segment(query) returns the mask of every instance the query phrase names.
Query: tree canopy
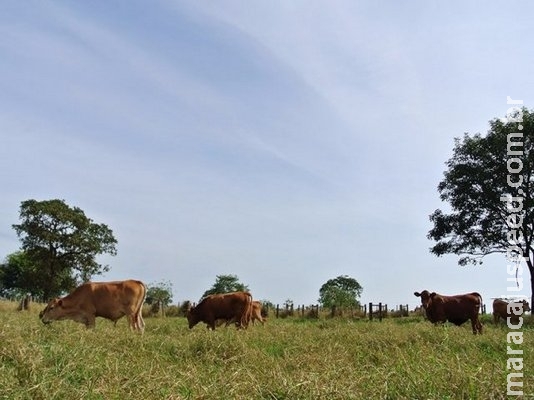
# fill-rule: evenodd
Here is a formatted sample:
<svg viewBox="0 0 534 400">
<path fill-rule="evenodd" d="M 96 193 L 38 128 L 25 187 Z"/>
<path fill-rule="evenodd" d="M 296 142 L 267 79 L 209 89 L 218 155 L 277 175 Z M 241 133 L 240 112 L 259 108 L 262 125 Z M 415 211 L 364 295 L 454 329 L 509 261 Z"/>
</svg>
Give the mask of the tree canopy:
<svg viewBox="0 0 534 400">
<path fill-rule="evenodd" d="M 203 297 L 214 294 L 227 293 L 238 291 L 249 291 L 248 286 L 241 283 L 236 275 L 217 275 L 215 282 L 211 288 L 204 292 Z"/>
<path fill-rule="evenodd" d="M 16 296 L 20 296 L 24 294 L 30 293 L 35 296 L 41 296 L 42 292 L 38 289 L 40 277 L 34 265 L 25 252 L 19 251 L 7 256 L 5 261 L 0 266 L 0 295 L 8 297 Z"/>
<path fill-rule="evenodd" d="M 351 307 L 359 304 L 359 298 L 364 288 L 357 282 L 357 280 L 346 275 L 342 275 L 332 279 L 331 279 L 322 285 L 319 292 L 320 296 L 318 302 L 324 307 L 330 308 L 334 307 Z"/>
<path fill-rule="evenodd" d="M 95 224 L 79 207 L 70 207 L 62 200 L 55 199 L 43 201 L 29 200 L 21 202 L 20 213 L 21 223 L 12 226 L 21 241 L 21 250 L 37 279 L 31 286 L 41 292 L 45 300 L 69 290 L 78 283 L 90 280 L 92 276 L 107 272 L 109 268 L 96 262 L 95 257 L 100 254 L 106 253 L 116 255 L 116 241 L 111 230 L 104 224 Z"/>
<path fill-rule="evenodd" d="M 428 238 L 436 242 L 430 251 L 438 256 L 450 253 L 459 255 L 459 265 L 482 263 L 483 257 L 493 253 L 506 253 L 511 260 L 526 262 L 531 275 L 531 289 L 534 284 L 533 254 L 534 224 L 533 204 L 534 140 L 534 114 L 525 108 L 516 110 L 503 119 L 490 120 L 490 128 L 485 136 L 477 133 L 473 135 L 465 134 L 462 139 L 456 138 L 452 156 L 446 163 L 447 169 L 438 187 L 441 200 L 449 204 L 450 211 L 435 210 L 430 216 L 433 227 L 428 234 Z M 510 218 L 513 210 L 519 222 L 515 228 L 510 223 Z"/>
</svg>

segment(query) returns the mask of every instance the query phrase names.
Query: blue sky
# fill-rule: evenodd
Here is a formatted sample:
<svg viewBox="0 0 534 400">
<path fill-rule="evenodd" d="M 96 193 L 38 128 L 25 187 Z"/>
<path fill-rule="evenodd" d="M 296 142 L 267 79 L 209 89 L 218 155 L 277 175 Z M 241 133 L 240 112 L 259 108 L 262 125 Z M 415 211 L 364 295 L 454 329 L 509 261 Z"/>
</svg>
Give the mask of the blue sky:
<svg viewBox="0 0 534 400">
<path fill-rule="evenodd" d="M 282 303 L 289 298 L 297 304 L 316 303 L 322 283 L 339 275 L 350 275 L 363 286 L 362 302 L 417 305 L 413 292 L 427 289 L 447 294 L 478 290 L 486 301 L 507 292 L 506 260 L 500 255 L 491 256 L 481 267 L 459 267 L 455 255 L 438 258 L 430 254 L 428 214 L 447 205 L 440 203 L 437 189 L 456 138 L 467 132 L 487 132 L 489 120 L 506 115 L 508 95 L 532 109 L 534 88 L 532 4 L 528 2 L 438 2 L 289 1 L 180 1 L 22 2 L 13 0 L 0 2 L 0 187 L 0 258 L 17 250 L 20 244 L 11 225 L 17 223 L 21 201 L 59 198 L 84 210 L 95 222 L 108 224 L 118 241 L 118 256 L 98 258 L 112 270 L 96 280 L 138 278 L 148 283 L 171 281 L 175 300 L 198 299 L 220 274 L 236 274 L 256 298 Z"/>
</svg>

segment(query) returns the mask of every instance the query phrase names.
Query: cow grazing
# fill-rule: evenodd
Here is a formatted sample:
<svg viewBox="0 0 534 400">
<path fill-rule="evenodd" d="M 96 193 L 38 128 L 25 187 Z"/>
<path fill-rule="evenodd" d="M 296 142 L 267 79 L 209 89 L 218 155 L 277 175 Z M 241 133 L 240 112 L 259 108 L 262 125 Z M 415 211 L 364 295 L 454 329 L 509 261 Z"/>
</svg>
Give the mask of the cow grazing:
<svg viewBox="0 0 534 400">
<path fill-rule="evenodd" d="M 508 317 L 513 325 L 518 325 L 520 316 L 525 312 L 531 311 L 529 304 L 526 300 L 518 301 L 507 301 L 500 299 L 495 299 L 493 303 L 493 311 L 494 323 L 498 324 L 501 318 L 506 321 Z M 515 314 L 519 311 L 519 315 Z"/>
<path fill-rule="evenodd" d="M 266 320 L 262 315 L 262 305 L 260 301 L 253 301 L 252 303 L 251 318 L 252 324 L 254 325 L 256 320 L 258 320 L 263 325 Z"/>
<path fill-rule="evenodd" d="M 247 328 L 251 317 L 252 305 L 252 297 L 250 293 L 246 292 L 231 292 L 233 293 L 218 294 L 210 295 L 201 300 L 197 306 L 190 308 L 187 313 L 187 317 L 190 329 L 200 322 L 206 322 L 208 329 L 215 330 L 216 320 L 220 319 L 228 321 L 236 320 L 236 327 Z"/>
<path fill-rule="evenodd" d="M 482 304 L 482 298 L 480 294 L 475 292 L 466 294 L 450 296 L 446 296 L 424 290 L 420 293 L 414 291 L 414 295 L 421 298 L 422 307 L 425 309 L 426 315 L 429 321 L 435 324 L 448 321 L 458 326 L 460 326 L 468 320 L 471 320 L 472 329 L 474 334 L 482 334 L 482 325 L 479 319 L 479 310 Z"/>
<path fill-rule="evenodd" d="M 141 309 L 146 297 L 146 287 L 142 282 L 133 280 L 110 282 L 91 282 L 83 284 L 65 297 L 51 300 L 46 307 L 39 315 L 42 322 L 46 324 L 56 320 L 63 320 L 68 319 L 85 324 L 87 328 L 94 328 L 96 317 L 103 317 L 116 323 L 120 318 L 126 315 L 131 329 L 143 333 L 145 325 L 142 316 Z"/>
</svg>

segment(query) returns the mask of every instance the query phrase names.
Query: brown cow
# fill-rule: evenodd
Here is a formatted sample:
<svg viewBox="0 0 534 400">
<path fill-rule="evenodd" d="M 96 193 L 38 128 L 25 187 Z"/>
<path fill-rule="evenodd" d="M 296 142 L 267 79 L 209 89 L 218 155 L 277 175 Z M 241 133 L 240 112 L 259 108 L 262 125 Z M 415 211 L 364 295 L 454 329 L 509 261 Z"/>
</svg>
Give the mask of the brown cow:
<svg viewBox="0 0 534 400">
<path fill-rule="evenodd" d="M 216 320 L 221 319 L 228 321 L 235 320 L 237 328 L 241 327 L 248 328 L 252 306 L 252 297 L 250 293 L 246 292 L 231 292 L 233 293 L 218 294 L 210 295 L 201 300 L 197 306 L 190 308 L 187 313 L 187 317 L 190 329 L 200 322 L 206 322 L 208 329 L 215 330 Z"/>
<path fill-rule="evenodd" d="M 448 321 L 458 326 L 471 319 L 473 334 L 482 333 L 482 325 L 479 319 L 479 310 L 482 303 L 482 298 L 480 294 L 475 292 L 460 295 L 448 296 L 441 295 L 434 292 L 431 293 L 425 289 L 420 293 L 414 291 L 414 295 L 421 298 L 422 305 L 425 310 L 428 320 L 435 324 Z"/>
<path fill-rule="evenodd" d="M 256 320 L 260 321 L 263 325 L 266 320 L 266 319 L 262 317 L 262 303 L 259 301 L 253 301 L 252 304 L 251 319 L 253 326 Z"/>
<path fill-rule="evenodd" d="M 46 307 L 39 315 L 42 322 L 48 324 L 55 320 L 61 320 L 68 319 L 85 324 L 87 328 L 94 328 L 96 317 L 102 317 L 115 322 L 126 314 L 131 329 L 143 333 L 145 325 L 141 313 L 141 308 L 146 298 L 146 287 L 142 282 L 133 280 L 110 282 L 91 282 L 83 284 L 65 297 L 51 300 Z"/>
<path fill-rule="evenodd" d="M 524 313 L 523 312 L 531 311 L 529 304 L 526 300 L 518 301 L 510 301 L 510 302 L 500 299 L 495 299 L 493 303 L 493 311 L 494 323 L 498 324 L 501 318 L 506 321 L 508 317 L 513 325 L 518 325 L 520 316 Z M 520 315 L 516 315 L 515 312 L 519 312 L 520 310 Z"/>
</svg>

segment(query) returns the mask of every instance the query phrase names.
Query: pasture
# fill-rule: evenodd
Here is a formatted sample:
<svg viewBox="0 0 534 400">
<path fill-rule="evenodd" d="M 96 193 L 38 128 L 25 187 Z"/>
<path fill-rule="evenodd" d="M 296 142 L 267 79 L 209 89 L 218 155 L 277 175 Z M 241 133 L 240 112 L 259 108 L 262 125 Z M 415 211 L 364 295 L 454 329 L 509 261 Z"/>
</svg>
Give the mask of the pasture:
<svg viewBox="0 0 534 400">
<path fill-rule="evenodd" d="M 124 317 L 116 325 L 99 317 L 94 330 L 87 330 L 83 325 L 68 321 L 61 321 L 45 326 L 37 319 L 41 306 L 33 303 L 31 310 L 18 312 L 15 303 L 0 301 L 0 399 L 7 399 L 315 399 L 506 399 L 506 338 L 507 328 L 493 326 L 488 315 L 483 320 L 485 330 L 482 336 L 473 336 L 468 322 L 460 328 L 450 325 L 436 327 L 419 317 L 389 318 L 381 322 L 338 318 L 313 320 L 293 318 L 279 319 L 271 318 L 263 327 L 257 324 L 244 331 L 221 327 L 210 333 L 202 323 L 189 331 L 185 318 L 145 318 L 146 330 L 143 336 L 130 332 Z M 534 340 L 534 330 L 529 327 L 524 330 L 524 394 L 534 394 L 534 358 L 531 351 Z"/>
</svg>

